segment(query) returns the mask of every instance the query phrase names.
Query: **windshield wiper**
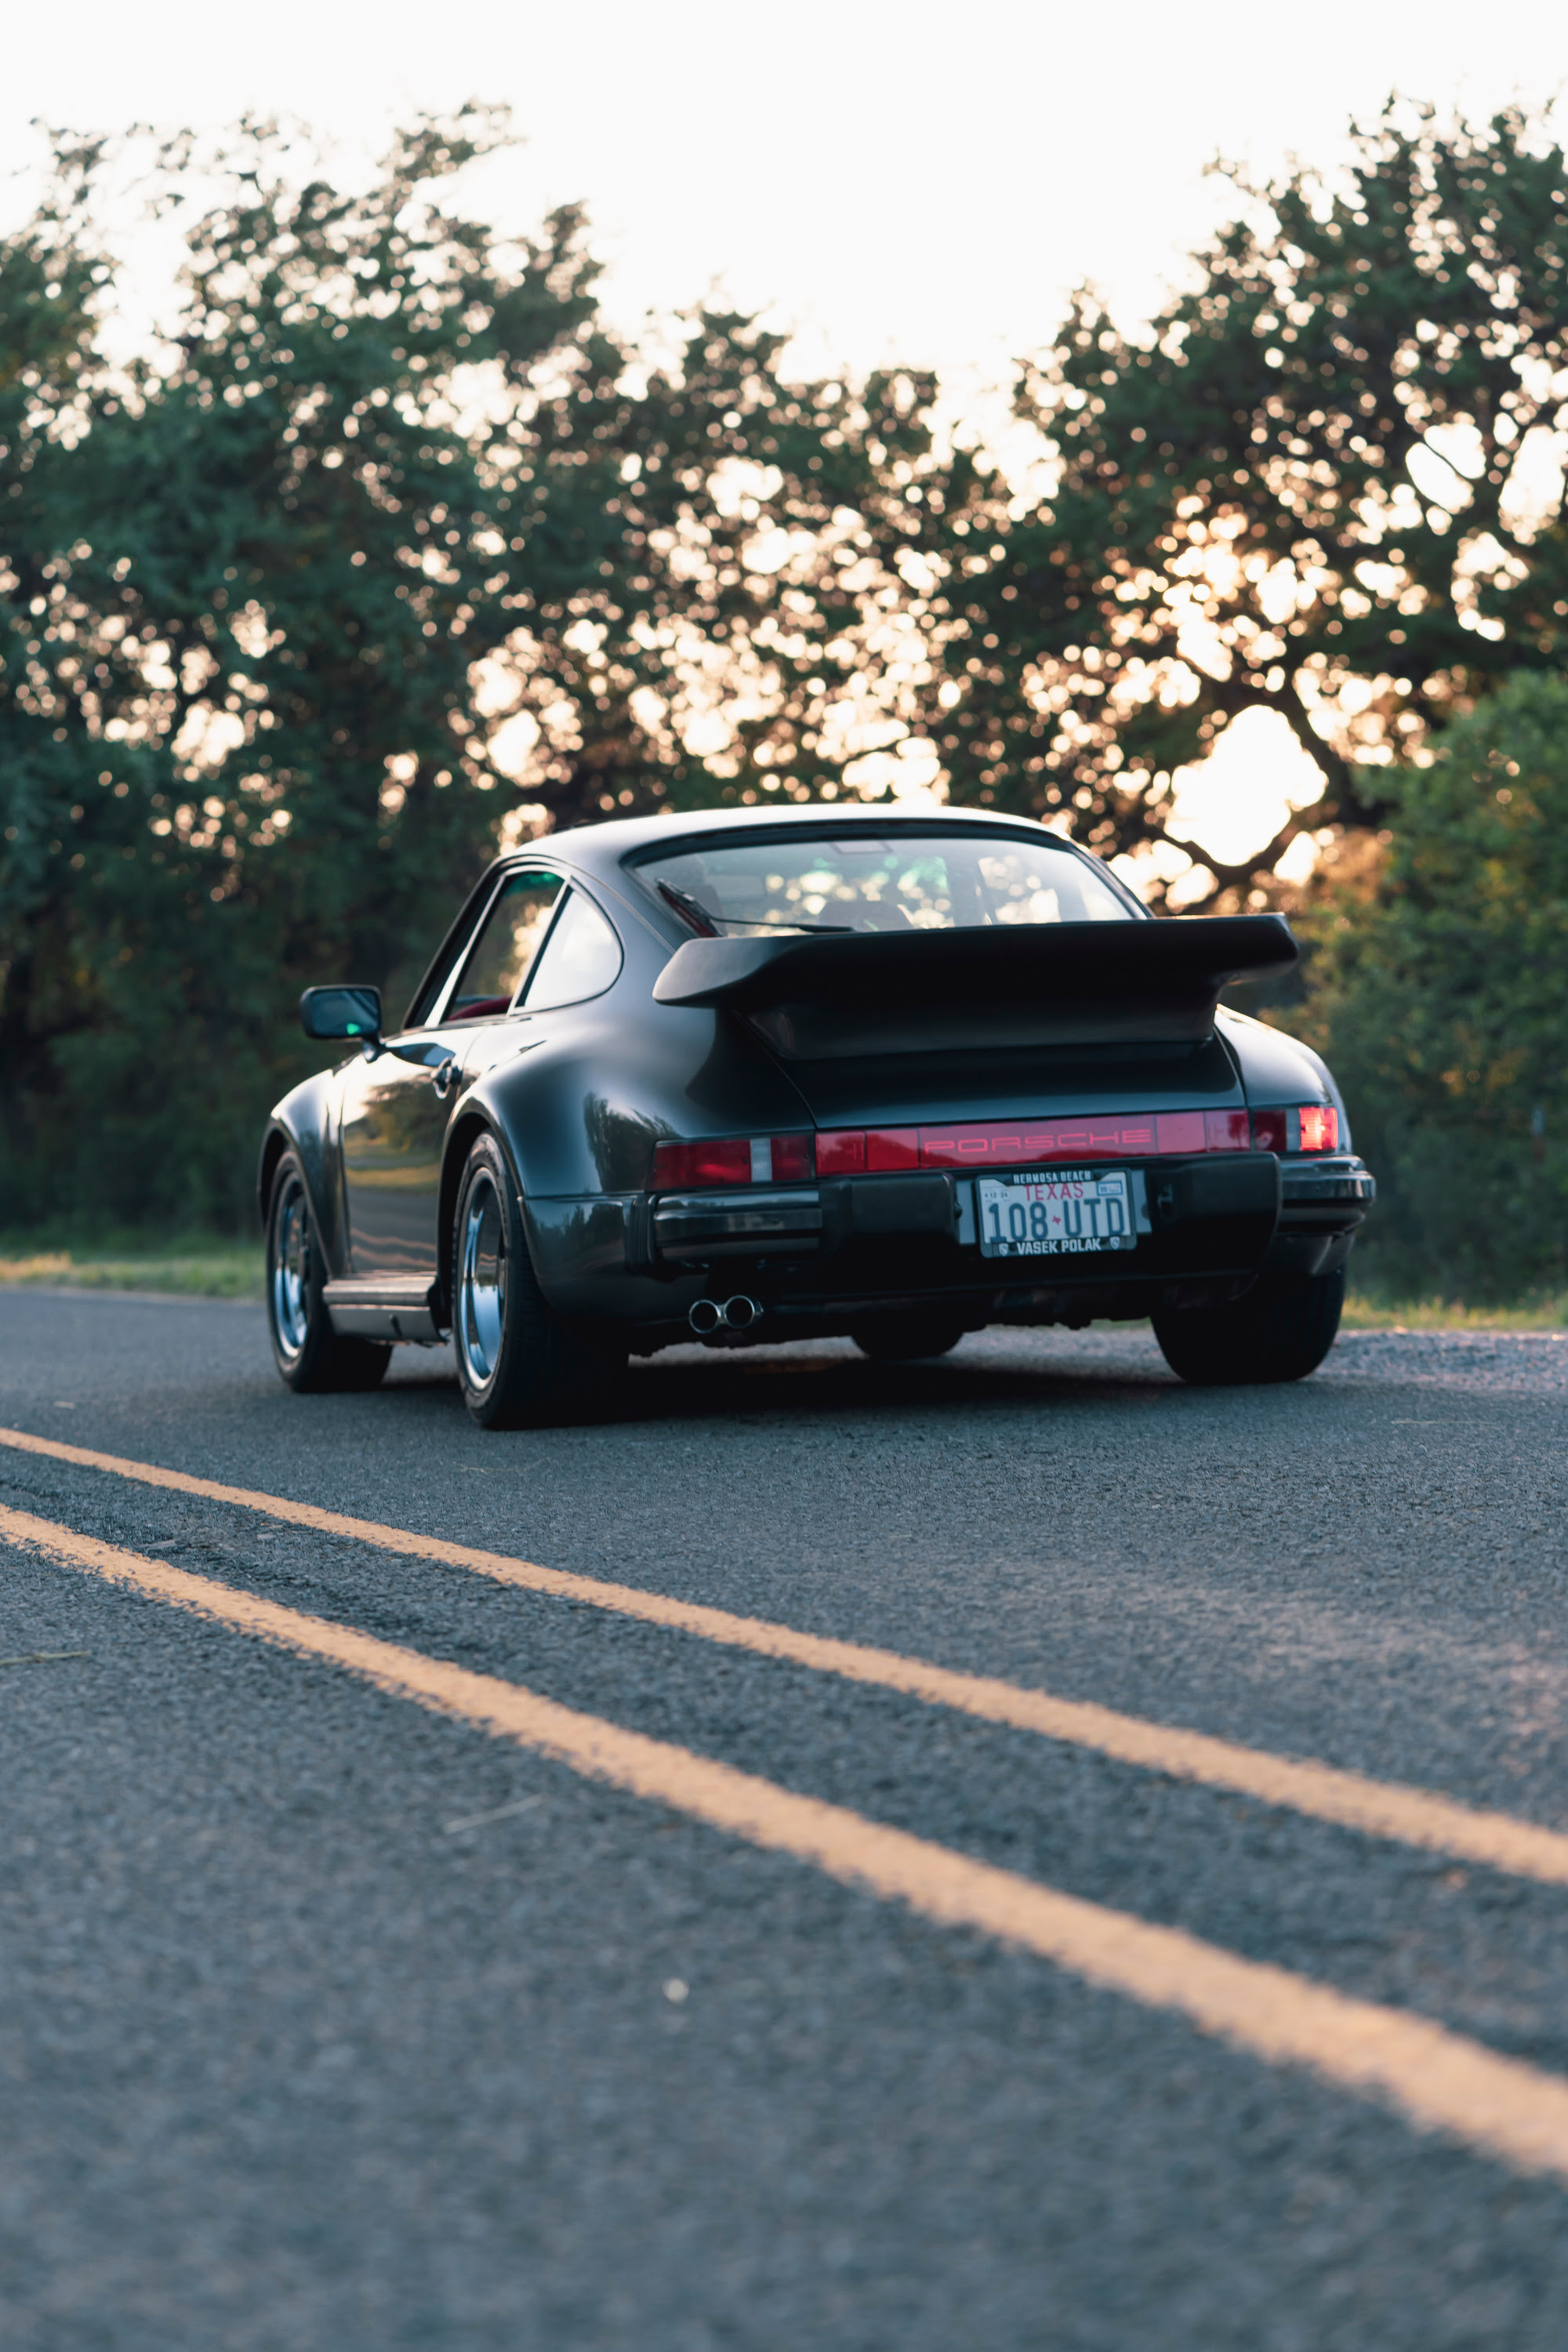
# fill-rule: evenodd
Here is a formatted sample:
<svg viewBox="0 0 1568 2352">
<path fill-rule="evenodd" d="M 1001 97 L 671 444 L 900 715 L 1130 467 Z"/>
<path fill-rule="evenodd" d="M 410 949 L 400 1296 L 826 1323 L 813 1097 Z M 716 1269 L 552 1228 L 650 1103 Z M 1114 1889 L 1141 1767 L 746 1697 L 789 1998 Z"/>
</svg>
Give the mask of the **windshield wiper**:
<svg viewBox="0 0 1568 2352">
<path fill-rule="evenodd" d="M 745 925 L 751 928 L 777 928 L 784 930 L 823 934 L 847 935 L 854 931 L 855 926 L 816 923 L 791 919 L 739 918 L 735 919 L 718 918 L 714 919 L 736 925 Z"/>
<path fill-rule="evenodd" d="M 813 923 L 790 919 L 728 918 L 714 913 L 688 893 L 660 878 L 656 887 L 660 894 L 692 927 L 699 936 L 713 938 L 720 936 L 720 928 L 774 928 L 816 934 L 844 934 L 852 931 L 853 926 Z"/>
<path fill-rule="evenodd" d="M 656 886 L 659 894 L 692 928 L 700 936 L 714 938 L 719 936 L 718 924 L 722 919 L 714 918 L 695 898 L 667 881 L 660 879 Z"/>
</svg>

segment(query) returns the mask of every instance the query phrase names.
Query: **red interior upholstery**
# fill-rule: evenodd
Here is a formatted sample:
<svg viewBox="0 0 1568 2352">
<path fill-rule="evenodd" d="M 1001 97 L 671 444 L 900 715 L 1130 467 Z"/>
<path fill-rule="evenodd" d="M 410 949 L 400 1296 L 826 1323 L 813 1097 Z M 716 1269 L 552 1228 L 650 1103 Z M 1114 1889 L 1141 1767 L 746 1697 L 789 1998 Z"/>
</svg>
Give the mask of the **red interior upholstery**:
<svg viewBox="0 0 1568 2352">
<path fill-rule="evenodd" d="M 461 1002 L 446 1016 L 450 1021 L 455 1021 L 503 1014 L 509 1010 L 510 1000 L 509 996 L 493 996 Z"/>
</svg>

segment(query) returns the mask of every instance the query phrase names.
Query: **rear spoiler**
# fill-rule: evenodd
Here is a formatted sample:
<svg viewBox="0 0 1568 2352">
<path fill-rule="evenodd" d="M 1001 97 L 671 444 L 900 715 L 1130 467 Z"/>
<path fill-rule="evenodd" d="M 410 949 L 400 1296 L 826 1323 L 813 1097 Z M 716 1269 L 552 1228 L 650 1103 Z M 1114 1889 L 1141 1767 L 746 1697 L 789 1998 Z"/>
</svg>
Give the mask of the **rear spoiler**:
<svg viewBox="0 0 1568 2352">
<path fill-rule="evenodd" d="M 691 940 L 676 950 L 654 986 L 655 1001 L 669 1006 L 721 1007 L 751 1015 L 781 1051 L 805 1058 L 970 1045 L 1202 1040 L 1211 1033 L 1219 992 L 1227 982 L 1277 976 L 1298 961 L 1299 948 L 1282 916 L 1255 915 L 812 936 Z"/>
</svg>

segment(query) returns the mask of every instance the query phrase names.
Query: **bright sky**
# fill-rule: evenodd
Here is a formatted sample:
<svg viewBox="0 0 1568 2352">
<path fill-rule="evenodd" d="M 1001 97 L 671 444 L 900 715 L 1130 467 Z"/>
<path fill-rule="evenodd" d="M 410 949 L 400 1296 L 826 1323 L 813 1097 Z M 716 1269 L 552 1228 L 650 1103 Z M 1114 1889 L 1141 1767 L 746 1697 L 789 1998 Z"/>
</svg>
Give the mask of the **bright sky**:
<svg viewBox="0 0 1568 2352">
<path fill-rule="evenodd" d="M 210 0 L 79 0 L 61 10 L 6 9 L 0 110 L 0 227 L 26 211 L 37 119 L 86 131 L 144 124 L 215 130 L 248 109 L 310 122 L 356 175 L 395 120 L 476 97 L 510 100 L 526 145 L 487 167 L 475 198 L 504 229 L 526 229 L 554 202 L 585 199 L 619 321 L 681 307 L 717 289 L 799 331 L 803 358 L 867 366 L 895 358 L 940 365 L 961 403 L 1005 380 L 1012 357 L 1047 340 L 1075 282 L 1096 280 L 1125 320 L 1146 314 L 1189 248 L 1219 219 L 1225 194 L 1203 171 L 1216 152 L 1270 172 L 1292 154 L 1329 166 L 1342 152 L 1349 116 L 1372 116 L 1391 89 L 1482 116 L 1515 96 L 1541 107 L 1568 80 L 1568 11 L 1548 0 L 1479 13 L 1472 0 L 1322 0 L 1307 15 L 1231 0 L 1122 0 L 1112 7 L 1013 0 L 795 0 L 778 9 L 711 0 L 543 7 L 534 0 L 452 0 L 436 8 L 397 0 L 269 0 L 266 8 L 216 8 Z M 1217 848 L 1246 847 L 1217 810 L 1203 828 Z M 1254 793 L 1244 834 L 1266 839 L 1268 814 Z"/>
</svg>

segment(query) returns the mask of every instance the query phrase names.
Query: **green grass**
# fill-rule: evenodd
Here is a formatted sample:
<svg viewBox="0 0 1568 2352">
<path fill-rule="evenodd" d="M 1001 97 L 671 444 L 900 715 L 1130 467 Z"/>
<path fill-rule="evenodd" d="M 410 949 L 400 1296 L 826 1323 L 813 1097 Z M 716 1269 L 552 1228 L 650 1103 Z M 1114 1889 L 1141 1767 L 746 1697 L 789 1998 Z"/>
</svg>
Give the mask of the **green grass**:
<svg viewBox="0 0 1568 2352">
<path fill-rule="evenodd" d="M 116 1240 L 111 1245 L 65 1247 L 13 1236 L 0 1242 L 0 1286 L 123 1290 L 233 1299 L 261 1298 L 265 1264 L 260 1244 L 240 1243 L 202 1235 L 159 1244 Z"/>
<path fill-rule="evenodd" d="M 1341 1328 L 1349 1330 L 1462 1331 L 1544 1331 L 1568 1328 L 1568 1294 L 1552 1294 L 1510 1307 L 1473 1307 L 1436 1298 L 1417 1301 L 1388 1302 L 1352 1292 L 1347 1297 Z"/>
</svg>

